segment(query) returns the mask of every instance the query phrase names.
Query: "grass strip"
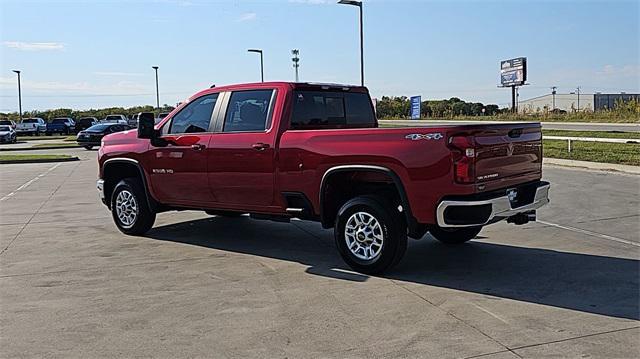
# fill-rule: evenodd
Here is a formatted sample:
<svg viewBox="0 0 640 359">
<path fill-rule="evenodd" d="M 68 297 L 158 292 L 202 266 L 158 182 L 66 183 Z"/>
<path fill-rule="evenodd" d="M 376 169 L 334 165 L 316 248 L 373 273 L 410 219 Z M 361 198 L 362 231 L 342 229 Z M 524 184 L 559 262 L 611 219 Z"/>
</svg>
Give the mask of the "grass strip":
<svg viewBox="0 0 640 359">
<path fill-rule="evenodd" d="M 6 164 L 7 163 L 24 163 L 33 162 L 60 161 L 76 159 L 76 157 L 68 155 L 64 155 L 38 154 L 0 154 L 0 163 Z"/>
<path fill-rule="evenodd" d="M 28 141 L 49 140 L 64 140 L 69 137 L 72 137 L 70 136 L 47 136 L 43 135 L 37 136 L 24 136 L 18 135 L 18 140 L 21 141 Z"/>
<path fill-rule="evenodd" d="M 637 144 L 592 142 L 572 141 L 572 151 L 568 152 L 567 141 L 561 140 L 543 140 L 544 157 L 586 161 L 631 165 L 640 166 L 640 145 Z"/>
<path fill-rule="evenodd" d="M 78 143 L 72 142 L 74 143 L 41 143 L 34 145 L 30 147 L 31 149 L 42 148 L 72 148 L 79 147 Z"/>
<path fill-rule="evenodd" d="M 582 137 L 603 138 L 612 138 L 635 139 L 640 139 L 640 132 L 611 131 L 586 131 L 564 130 L 547 130 L 543 129 L 543 135 L 550 136 Z"/>
</svg>

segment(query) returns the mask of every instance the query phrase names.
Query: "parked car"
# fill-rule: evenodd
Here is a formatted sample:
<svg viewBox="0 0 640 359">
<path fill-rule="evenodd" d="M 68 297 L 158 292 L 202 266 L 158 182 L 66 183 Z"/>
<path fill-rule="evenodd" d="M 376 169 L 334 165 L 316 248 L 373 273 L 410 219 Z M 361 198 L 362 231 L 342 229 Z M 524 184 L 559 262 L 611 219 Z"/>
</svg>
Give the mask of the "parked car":
<svg viewBox="0 0 640 359">
<path fill-rule="evenodd" d="M 460 244 L 475 238 L 484 226 L 502 220 L 519 225 L 535 220 L 536 210 L 548 203 L 549 183 L 542 181 L 542 136 L 540 123 L 510 123 L 463 125 L 439 125 L 411 128 L 379 128 L 368 90 L 364 87 L 276 82 L 211 88 L 197 93 L 155 127 L 153 113 L 142 113 L 137 130 L 104 136 L 98 157 L 99 169 L 98 190 L 120 231 L 130 235 L 142 235 L 152 227 L 157 213 L 171 210 L 194 209 L 217 215 L 228 216 L 249 213 L 252 218 L 285 221 L 296 218 L 318 221 L 326 228 L 333 228 L 336 246 L 344 261 L 355 270 L 365 273 L 381 273 L 399 262 L 407 248 L 407 237 L 419 239 L 428 231 L 435 239 L 448 244 Z"/>
<path fill-rule="evenodd" d="M 0 121 L 0 125 L 4 125 L 12 127 L 14 129 L 16 129 L 16 124 L 13 120 L 3 119 L 1 120 Z"/>
<path fill-rule="evenodd" d="M 17 141 L 17 137 L 16 132 L 11 126 L 5 125 L 0 125 L 0 143 L 16 143 Z"/>
<path fill-rule="evenodd" d="M 138 123 L 138 118 L 139 114 L 132 114 L 128 120 L 128 125 L 133 128 L 136 128 Z"/>
<path fill-rule="evenodd" d="M 51 135 L 57 133 L 68 135 L 74 133 L 75 133 L 75 122 L 72 118 L 66 117 L 55 118 L 46 124 L 46 134 Z"/>
<path fill-rule="evenodd" d="M 77 143 L 82 146 L 86 149 L 89 150 L 96 146 L 100 146 L 102 138 L 106 135 L 131 129 L 131 126 L 115 123 L 99 123 L 85 130 L 79 132 L 77 136 Z"/>
<path fill-rule="evenodd" d="M 81 131 L 85 130 L 98 123 L 98 119 L 95 117 L 83 117 L 76 121 L 76 131 Z"/>
<path fill-rule="evenodd" d="M 22 122 L 18 123 L 16 127 L 16 131 L 18 135 L 33 135 L 37 136 L 41 134 L 46 132 L 46 121 L 41 118 L 25 118 Z"/>
<path fill-rule="evenodd" d="M 117 123 L 125 125 L 128 125 L 128 121 L 125 115 L 108 115 L 100 122 L 107 123 Z"/>
</svg>

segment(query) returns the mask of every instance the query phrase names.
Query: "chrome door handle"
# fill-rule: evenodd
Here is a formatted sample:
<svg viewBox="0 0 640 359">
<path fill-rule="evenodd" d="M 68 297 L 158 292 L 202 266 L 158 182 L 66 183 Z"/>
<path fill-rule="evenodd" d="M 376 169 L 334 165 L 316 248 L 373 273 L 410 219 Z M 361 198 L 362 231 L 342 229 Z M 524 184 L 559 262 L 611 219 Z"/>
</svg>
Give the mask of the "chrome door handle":
<svg viewBox="0 0 640 359">
<path fill-rule="evenodd" d="M 261 143 L 254 143 L 253 145 L 252 143 L 252 148 L 258 151 L 264 151 L 264 150 L 269 148 L 270 147 L 269 144 Z"/>
<path fill-rule="evenodd" d="M 191 145 L 191 147 L 193 150 L 200 151 L 206 148 L 207 147 L 203 144 L 195 144 Z"/>
</svg>

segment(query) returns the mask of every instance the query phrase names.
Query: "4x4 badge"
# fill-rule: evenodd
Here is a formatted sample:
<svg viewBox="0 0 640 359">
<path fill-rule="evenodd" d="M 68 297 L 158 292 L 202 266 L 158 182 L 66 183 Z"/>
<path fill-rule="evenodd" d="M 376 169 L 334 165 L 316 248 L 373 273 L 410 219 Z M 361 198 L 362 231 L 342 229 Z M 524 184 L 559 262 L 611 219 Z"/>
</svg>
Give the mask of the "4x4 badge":
<svg viewBox="0 0 640 359">
<path fill-rule="evenodd" d="M 443 138 L 443 135 L 440 133 L 428 133 L 426 134 L 410 134 L 405 136 L 405 139 L 414 140 L 412 141 L 423 140 L 438 140 Z"/>
</svg>

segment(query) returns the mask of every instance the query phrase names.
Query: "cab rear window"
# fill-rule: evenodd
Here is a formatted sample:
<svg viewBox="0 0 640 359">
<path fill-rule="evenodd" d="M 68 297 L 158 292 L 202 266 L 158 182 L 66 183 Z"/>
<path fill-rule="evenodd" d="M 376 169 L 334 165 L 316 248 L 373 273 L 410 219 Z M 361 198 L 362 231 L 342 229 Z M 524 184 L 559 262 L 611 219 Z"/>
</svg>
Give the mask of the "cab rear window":
<svg viewBox="0 0 640 359">
<path fill-rule="evenodd" d="M 293 129 L 319 129 L 359 127 L 357 128 L 376 127 L 377 123 L 369 95 L 365 93 L 358 93 L 323 91 L 311 91 L 299 90 L 294 92 L 294 105 L 290 128 Z"/>
</svg>

